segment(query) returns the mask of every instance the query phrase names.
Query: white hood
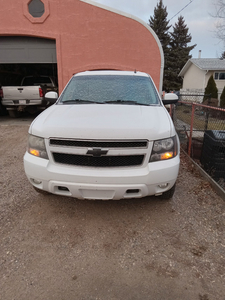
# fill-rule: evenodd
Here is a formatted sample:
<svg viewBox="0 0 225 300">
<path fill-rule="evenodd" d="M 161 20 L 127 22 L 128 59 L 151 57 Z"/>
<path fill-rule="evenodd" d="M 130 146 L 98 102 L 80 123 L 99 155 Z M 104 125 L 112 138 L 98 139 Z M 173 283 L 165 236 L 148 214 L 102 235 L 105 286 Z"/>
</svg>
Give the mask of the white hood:
<svg viewBox="0 0 225 300">
<path fill-rule="evenodd" d="M 175 134 L 171 119 L 165 108 L 161 106 L 156 107 L 152 106 L 125 105 L 105 104 L 78 104 L 76 105 L 54 105 L 46 110 L 35 119 L 31 125 L 29 132 L 34 135 L 46 138 L 55 137 L 59 138 L 84 139 L 118 139 L 143 139 L 152 140 L 166 138 Z"/>
</svg>

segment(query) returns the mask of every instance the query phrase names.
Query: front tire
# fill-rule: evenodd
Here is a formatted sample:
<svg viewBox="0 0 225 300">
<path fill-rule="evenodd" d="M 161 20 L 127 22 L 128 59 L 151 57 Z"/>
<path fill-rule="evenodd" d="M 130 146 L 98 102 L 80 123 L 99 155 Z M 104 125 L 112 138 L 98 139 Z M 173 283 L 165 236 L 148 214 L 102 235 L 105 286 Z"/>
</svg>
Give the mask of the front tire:
<svg viewBox="0 0 225 300">
<path fill-rule="evenodd" d="M 175 187 L 175 183 L 174 186 L 169 190 L 163 193 L 160 197 L 160 198 L 164 200 L 168 200 L 172 198 L 174 194 L 176 186 Z"/>
<path fill-rule="evenodd" d="M 6 106 L 3 106 L 1 102 L 1 97 L 0 99 L 0 115 L 3 116 L 8 115 L 8 113 L 5 107 Z"/>
</svg>

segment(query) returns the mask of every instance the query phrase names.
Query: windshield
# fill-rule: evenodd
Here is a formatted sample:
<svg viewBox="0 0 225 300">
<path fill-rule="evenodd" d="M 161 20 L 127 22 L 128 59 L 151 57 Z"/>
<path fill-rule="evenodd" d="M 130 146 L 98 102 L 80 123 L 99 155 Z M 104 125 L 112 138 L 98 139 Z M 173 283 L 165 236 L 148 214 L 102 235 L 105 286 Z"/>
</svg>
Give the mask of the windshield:
<svg viewBox="0 0 225 300">
<path fill-rule="evenodd" d="M 85 75 L 81 76 L 77 76 L 73 77 L 67 86 L 60 98 L 60 103 L 68 104 L 97 103 L 112 103 L 124 104 L 155 105 L 159 105 L 160 103 L 158 95 L 152 82 L 149 77 L 138 76 L 122 75 Z"/>
</svg>

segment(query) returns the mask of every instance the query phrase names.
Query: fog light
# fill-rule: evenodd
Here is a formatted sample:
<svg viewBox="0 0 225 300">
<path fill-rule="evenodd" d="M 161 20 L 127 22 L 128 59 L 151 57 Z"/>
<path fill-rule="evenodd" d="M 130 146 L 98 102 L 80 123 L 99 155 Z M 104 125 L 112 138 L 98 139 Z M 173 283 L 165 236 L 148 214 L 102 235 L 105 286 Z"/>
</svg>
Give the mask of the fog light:
<svg viewBox="0 0 225 300">
<path fill-rule="evenodd" d="M 163 189 L 167 187 L 168 187 L 169 184 L 167 183 L 158 185 L 159 187 Z"/>
<path fill-rule="evenodd" d="M 35 179 L 31 179 L 34 184 L 41 184 L 42 182 L 42 181 Z"/>
</svg>

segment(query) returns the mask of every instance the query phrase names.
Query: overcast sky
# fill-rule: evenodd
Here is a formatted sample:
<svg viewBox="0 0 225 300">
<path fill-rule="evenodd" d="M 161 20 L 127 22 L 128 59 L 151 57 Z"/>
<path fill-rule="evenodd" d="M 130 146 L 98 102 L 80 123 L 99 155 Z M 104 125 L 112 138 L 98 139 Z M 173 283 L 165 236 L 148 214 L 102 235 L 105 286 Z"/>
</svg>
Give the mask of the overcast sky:
<svg viewBox="0 0 225 300">
<path fill-rule="evenodd" d="M 210 15 L 215 11 L 214 0 L 163 0 L 163 4 L 167 7 L 168 16 L 168 20 L 172 19 L 169 24 L 173 25 L 177 22 L 179 14 L 184 17 L 185 23 L 189 28 L 189 32 L 192 36 L 192 42 L 188 45 L 198 44 L 191 53 L 193 58 L 197 58 L 198 56 L 199 50 L 201 50 L 201 58 L 218 58 L 224 50 L 224 44 L 215 38 L 215 26 L 216 20 Z M 149 17 L 154 15 L 154 10 L 159 0 L 93 0 L 96 2 L 133 15 L 141 19 L 148 24 Z M 181 9 L 182 11 L 177 15 L 176 15 Z"/>
</svg>

